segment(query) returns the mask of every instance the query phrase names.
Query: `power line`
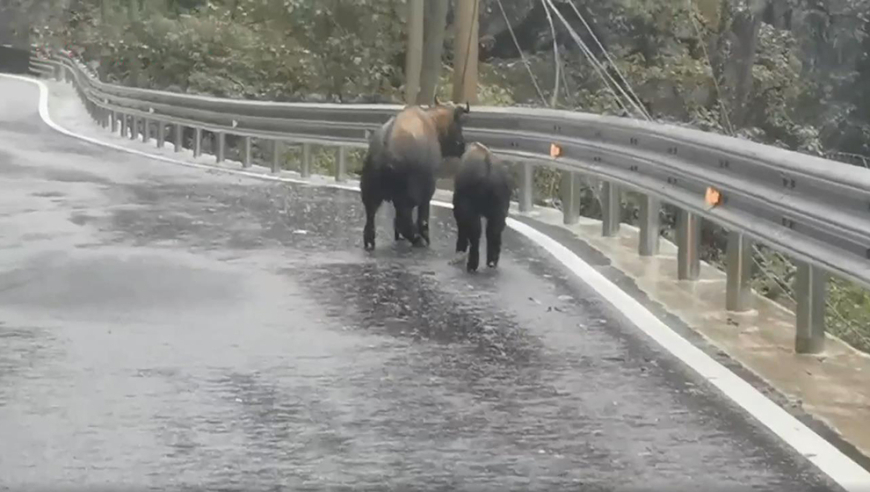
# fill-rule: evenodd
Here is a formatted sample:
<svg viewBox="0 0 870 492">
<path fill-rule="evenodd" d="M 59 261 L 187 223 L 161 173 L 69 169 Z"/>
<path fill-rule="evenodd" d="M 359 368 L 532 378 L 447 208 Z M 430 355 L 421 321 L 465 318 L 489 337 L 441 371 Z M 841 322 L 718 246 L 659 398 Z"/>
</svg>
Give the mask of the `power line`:
<svg viewBox="0 0 870 492">
<path fill-rule="evenodd" d="M 507 16 L 504 10 L 501 0 L 497 0 L 498 5 L 512 39 L 520 55 L 521 59 L 531 78 L 534 86 L 544 105 L 547 106 L 547 101 L 538 83 L 520 46 Z"/>
</svg>

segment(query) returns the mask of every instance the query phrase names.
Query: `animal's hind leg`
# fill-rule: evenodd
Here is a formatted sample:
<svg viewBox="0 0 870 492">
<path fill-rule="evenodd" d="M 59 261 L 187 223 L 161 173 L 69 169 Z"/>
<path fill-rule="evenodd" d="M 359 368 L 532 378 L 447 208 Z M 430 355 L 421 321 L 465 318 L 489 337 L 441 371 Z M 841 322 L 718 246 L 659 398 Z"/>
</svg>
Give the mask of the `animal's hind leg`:
<svg viewBox="0 0 870 492">
<path fill-rule="evenodd" d="M 457 227 L 458 232 L 456 246 L 456 253 L 465 253 L 467 250 L 469 242 L 468 233 L 468 225 L 469 219 L 463 202 L 459 200 L 454 200 L 453 214 Z"/>
<path fill-rule="evenodd" d="M 481 232 L 481 223 L 479 215 L 472 218 L 470 216 L 467 222 L 468 239 L 470 244 L 470 250 L 467 263 L 467 272 L 473 272 L 477 271 L 479 264 L 479 247 Z"/>
<path fill-rule="evenodd" d="M 420 241 L 420 238 L 415 229 L 412 216 L 413 208 L 414 207 L 403 201 L 394 201 L 396 213 L 396 221 L 400 234 L 407 239 L 414 245 L 418 245 Z"/>
<path fill-rule="evenodd" d="M 498 264 L 500 256 L 501 242 L 502 233 L 505 227 L 505 217 L 500 216 L 487 220 L 486 234 L 487 246 L 487 266 L 494 269 Z"/>
<path fill-rule="evenodd" d="M 417 211 L 417 229 L 421 237 L 425 242 L 426 246 L 430 245 L 429 225 L 430 209 L 430 205 L 429 201 L 425 201 L 419 205 Z"/>
</svg>

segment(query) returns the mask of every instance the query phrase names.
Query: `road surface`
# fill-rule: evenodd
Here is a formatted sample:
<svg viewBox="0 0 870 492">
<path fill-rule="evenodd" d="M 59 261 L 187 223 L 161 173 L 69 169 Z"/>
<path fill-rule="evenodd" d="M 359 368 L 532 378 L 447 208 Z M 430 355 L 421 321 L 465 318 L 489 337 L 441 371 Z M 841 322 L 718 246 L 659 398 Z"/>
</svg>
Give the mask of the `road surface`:
<svg viewBox="0 0 870 492">
<path fill-rule="evenodd" d="M 780 490 L 785 491 L 838 490 L 825 476 L 625 322 L 587 286 L 567 276 L 537 247 L 508 229 L 501 268 L 472 276 L 450 263 L 455 232 L 449 211 L 433 209 L 431 250 L 393 243 L 388 208 L 381 209 L 377 250 L 370 255 L 362 249 L 363 208 L 355 192 L 265 182 L 153 161 L 63 136 L 44 125 L 36 112 L 38 93 L 35 85 L 0 78 L 0 371 L 0 490 L 144 488 L 183 490 Z"/>
</svg>

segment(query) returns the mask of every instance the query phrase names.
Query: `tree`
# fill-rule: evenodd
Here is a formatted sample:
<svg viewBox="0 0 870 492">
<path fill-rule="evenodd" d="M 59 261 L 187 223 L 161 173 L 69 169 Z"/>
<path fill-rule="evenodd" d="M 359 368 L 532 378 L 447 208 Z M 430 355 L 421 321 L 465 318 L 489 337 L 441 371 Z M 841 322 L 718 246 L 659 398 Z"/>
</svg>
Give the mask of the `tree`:
<svg viewBox="0 0 870 492">
<path fill-rule="evenodd" d="M 424 36 L 423 57 L 420 88 L 416 104 L 424 105 L 433 103 L 437 84 L 441 73 L 442 63 L 442 54 L 444 45 L 446 18 L 449 6 L 448 0 L 427 0 L 424 18 Z"/>
</svg>

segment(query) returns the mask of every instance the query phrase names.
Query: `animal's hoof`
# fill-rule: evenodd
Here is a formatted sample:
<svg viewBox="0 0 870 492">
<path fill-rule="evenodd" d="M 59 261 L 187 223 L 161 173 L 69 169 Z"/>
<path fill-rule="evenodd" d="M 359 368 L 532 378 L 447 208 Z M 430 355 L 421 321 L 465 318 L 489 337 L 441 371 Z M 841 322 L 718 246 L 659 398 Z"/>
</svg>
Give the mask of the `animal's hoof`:
<svg viewBox="0 0 870 492">
<path fill-rule="evenodd" d="M 496 268 L 497 266 L 497 262 L 493 261 L 490 261 L 486 263 L 489 268 Z"/>
<path fill-rule="evenodd" d="M 466 268 L 467 272 L 470 273 L 476 273 L 477 271 L 477 266 L 475 265 L 468 264 Z"/>
<path fill-rule="evenodd" d="M 367 251 L 373 251 L 375 248 L 375 244 L 373 243 L 365 243 L 364 245 L 364 249 Z"/>
<path fill-rule="evenodd" d="M 416 236 L 412 241 L 413 246 L 418 247 L 424 247 L 428 246 L 428 241 L 427 241 L 421 236 Z"/>
</svg>

